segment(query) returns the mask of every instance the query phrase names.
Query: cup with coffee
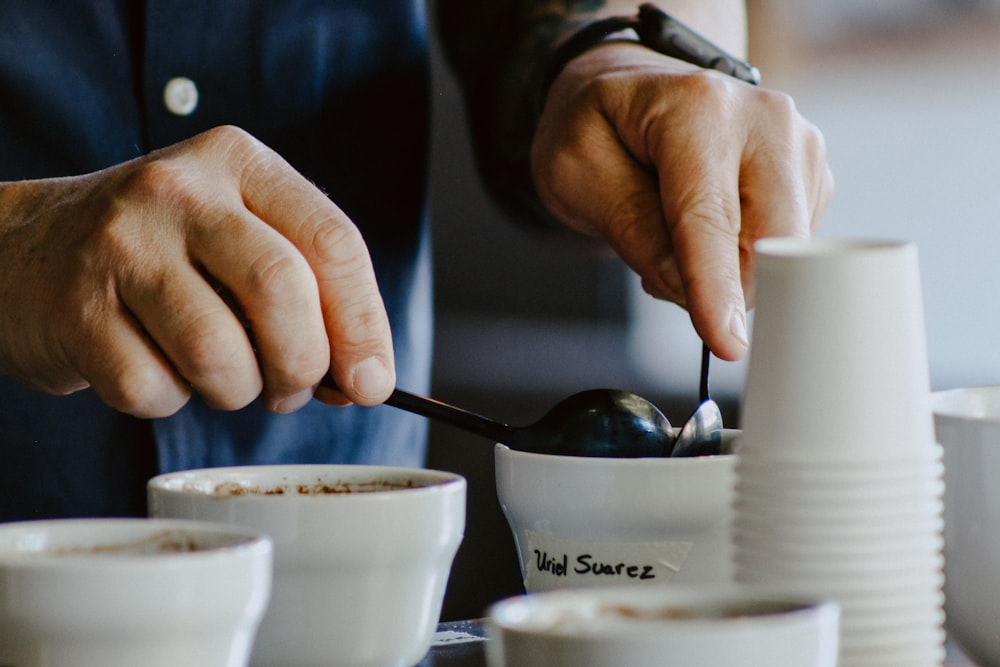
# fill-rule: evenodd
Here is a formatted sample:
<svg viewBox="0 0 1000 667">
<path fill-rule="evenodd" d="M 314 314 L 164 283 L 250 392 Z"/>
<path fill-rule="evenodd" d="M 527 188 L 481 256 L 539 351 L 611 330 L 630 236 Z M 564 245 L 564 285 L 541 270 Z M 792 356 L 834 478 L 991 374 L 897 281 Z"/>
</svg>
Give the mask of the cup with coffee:
<svg viewBox="0 0 1000 667">
<path fill-rule="evenodd" d="M 148 483 L 150 511 L 153 516 L 208 520 L 252 527 L 271 536 L 275 545 L 274 587 L 271 602 L 259 631 L 251 662 L 255 666 L 303 667 L 308 666 L 415 665 L 427 653 L 439 616 L 452 562 L 464 533 L 466 481 L 459 475 L 431 470 L 378 466 L 313 464 L 233 467 L 185 471 L 158 476 Z"/>
<path fill-rule="evenodd" d="M 129 519 L 68 519 L 19 522 L 0 525 L 0 665 L 7 667 L 49 667 L 56 664 L 77 667 L 170 667 L 194 665 L 247 666 L 255 633 L 267 604 L 271 586 L 272 544 L 269 538 L 251 529 L 189 521 Z"/>
</svg>

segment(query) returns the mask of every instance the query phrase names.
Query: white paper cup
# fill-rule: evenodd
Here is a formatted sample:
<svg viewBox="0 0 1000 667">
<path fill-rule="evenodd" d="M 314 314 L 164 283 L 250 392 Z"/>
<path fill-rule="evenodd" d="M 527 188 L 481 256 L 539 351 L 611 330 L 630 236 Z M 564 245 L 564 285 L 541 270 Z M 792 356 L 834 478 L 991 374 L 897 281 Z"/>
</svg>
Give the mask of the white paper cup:
<svg viewBox="0 0 1000 667">
<path fill-rule="evenodd" d="M 252 665 L 269 667 L 415 665 L 427 652 L 438 621 L 452 562 L 464 533 L 466 482 L 459 475 L 431 470 L 353 465 L 278 465 L 194 470 L 162 475 L 149 481 L 150 508 L 153 515 L 204 519 L 254 527 L 272 536 L 275 546 L 274 593 L 254 647 Z"/>
<path fill-rule="evenodd" d="M 757 299 L 742 414 L 744 434 L 741 450 L 768 452 L 792 460 L 810 460 L 816 462 L 898 460 L 933 446 L 933 427 L 929 405 L 929 377 L 917 250 L 912 244 L 889 241 L 775 238 L 756 243 Z"/>
<path fill-rule="evenodd" d="M 735 493 L 733 530 L 736 581 L 786 585 L 803 594 L 828 595 L 842 602 L 842 667 L 869 665 L 853 651 L 857 636 L 871 637 L 870 629 L 907 625 L 916 635 L 933 636 L 940 631 L 940 610 L 934 599 L 943 577 L 941 454 L 934 437 L 917 249 L 911 244 L 890 241 L 771 239 L 757 243 L 757 302 L 742 410 L 743 435 L 737 450 L 739 483 Z M 887 608 L 880 617 L 864 613 L 849 602 L 904 590 L 924 591 L 923 607 Z M 907 667 L 931 667 L 939 664 L 943 646 L 921 652 Z M 886 633 L 885 644 L 870 651 L 873 659 L 899 658 Z"/>
<path fill-rule="evenodd" d="M 487 654 L 489 667 L 581 667 L 689 665 L 700 667 L 731 667 L 735 665 L 779 665 L 783 667 L 833 667 L 837 664 L 838 616 L 836 604 L 755 589 L 727 588 L 708 586 L 655 586 L 554 591 L 509 599 L 492 606 L 489 615 Z"/>
<path fill-rule="evenodd" d="M 180 665 L 210 665 L 241 667 L 247 664 L 254 635 L 267 604 L 271 582 L 272 546 L 270 539 L 251 529 L 186 521 L 127 519 L 74 519 L 0 524 L 0 665 L 15 667 L 137 667 L 176 667 Z"/>
<path fill-rule="evenodd" d="M 984 386 L 949 390 L 934 394 L 934 409 L 938 438 L 944 449 L 945 475 L 945 549 L 947 626 L 953 637 L 974 660 L 985 667 L 1000 667 L 1000 642 L 996 621 L 1000 616 L 1000 478 L 1000 386 Z"/>
<path fill-rule="evenodd" d="M 683 458 L 600 458 L 545 455 L 512 450 L 504 445 L 495 446 L 497 492 L 502 509 L 513 532 L 526 590 L 534 592 L 563 588 L 666 583 L 724 583 L 732 580 L 730 529 L 734 480 L 734 455 Z M 730 443 L 739 432 L 728 430 L 723 437 Z"/>
</svg>

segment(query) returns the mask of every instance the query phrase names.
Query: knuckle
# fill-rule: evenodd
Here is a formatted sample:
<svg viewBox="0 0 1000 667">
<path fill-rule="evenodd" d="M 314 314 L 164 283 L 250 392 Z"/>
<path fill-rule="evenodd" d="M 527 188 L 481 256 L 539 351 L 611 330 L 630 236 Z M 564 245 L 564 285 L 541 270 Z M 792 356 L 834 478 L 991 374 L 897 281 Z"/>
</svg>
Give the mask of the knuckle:
<svg viewBox="0 0 1000 667">
<path fill-rule="evenodd" d="M 205 131 L 202 136 L 209 140 L 218 140 L 239 143 L 248 142 L 255 143 L 256 141 L 251 134 L 238 126 L 226 124 L 214 127 Z"/>
<path fill-rule="evenodd" d="M 300 254 L 283 249 L 274 249 L 251 262 L 246 273 L 250 293 L 266 308 L 278 303 L 307 302 L 315 298 L 316 288 L 315 278 L 311 268 L 305 259 Z"/>
<path fill-rule="evenodd" d="M 118 240 L 145 246 L 154 235 L 145 233 L 145 228 L 153 224 L 161 225 L 156 235 L 162 235 L 172 221 L 198 219 L 208 203 L 197 185 L 197 170 L 191 168 L 187 161 L 168 158 L 153 158 L 143 162 L 124 175 L 117 193 L 107 204 L 100 231 L 107 242 Z"/>
<path fill-rule="evenodd" d="M 301 363 L 293 363 L 271 370 L 265 378 L 268 395 L 292 395 L 309 388 L 317 386 L 320 381 L 329 369 L 328 361 L 322 366 L 318 366 L 313 359 L 301 359 Z"/>
<path fill-rule="evenodd" d="M 155 418 L 170 416 L 182 407 L 190 395 L 185 393 L 178 394 L 174 385 L 161 369 L 151 364 L 136 363 L 120 365 L 112 375 L 92 384 L 96 392 L 107 405 L 121 412 L 140 417 Z"/>
<path fill-rule="evenodd" d="M 368 262 L 367 247 L 359 230 L 354 224 L 347 220 L 334 217 L 324 220 L 314 225 L 310 243 L 312 249 L 321 261 L 342 263 L 345 259 L 362 262 Z"/>
<path fill-rule="evenodd" d="M 789 94 L 779 91 L 768 89 L 759 89 L 758 99 L 760 104 L 766 111 L 770 118 L 778 120 L 776 121 L 785 126 L 792 126 L 796 125 L 799 118 L 798 111 L 793 98 Z"/>
<path fill-rule="evenodd" d="M 255 137 L 245 130 L 233 125 L 221 125 L 209 129 L 195 136 L 191 141 L 193 147 L 197 150 L 202 150 L 213 153 L 220 151 L 226 153 L 231 151 L 237 153 L 260 150 L 262 145 Z"/>
<path fill-rule="evenodd" d="M 601 215 L 607 222 L 610 236 L 616 243 L 626 246 L 640 246 L 646 243 L 647 229 L 646 224 L 649 220 L 660 219 L 662 215 L 662 210 L 655 190 L 636 189 L 625 193 L 621 197 L 609 199 L 608 204 L 610 208 Z"/>
<path fill-rule="evenodd" d="M 714 188 L 705 188 L 691 194 L 680 210 L 681 212 L 677 219 L 673 221 L 673 237 L 686 237 L 693 234 L 718 233 L 734 236 L 739 232 L 740 217 L 739 202 L 738 198 L 729 196 Z"/>
<path fill-rule="evenodd" d="M 216 326 L 216 318 L 209 315 L 203 315 L 192 320 L 178 330 L 177 345 L 184 359 L 181 370 L 182 375 L 188 378 L 195 386 L 200 385 L 200 378 L 214 378 L 225 374 L 228 370 L 238 367 L 242 361 L 242 346 L 237 345 Z"/>
<path fill-rule="evenodd" d="M 682 107 L 688 111 L 703 114 L 719 115 L 734 108 L 733 99 L 739 89 L 734 80 L 717 72 L 709 70 L 705 70 L 679 75 L 672 84 L 681 90 L 681 94 L 675 98 L 686 101 Z"/>
<path fill-rule="evenodd" d="M 123 184 L 125 190 L 130 196 L 133 201 L 152 203 L 167 201 L 173 203 L 179 198 L 186 199 L 189 179 L 184 168 L 173 159 L 165 158 L 154 158 L 146 160 L 128 173 Z"/>
<path fill-rule="evenodd" d="M 391 338 L 388 320 L 377 291 L 366 291 L 352 295 L 350 299 L 342 302 L 338 307 L 331 308 L 326 321 L 331 324 L 330 331 L 331 360 L 334 366 L 343 368 L 369 356 L 386 352 L 384 346 Z"/>
<path fill-rule="evenodd" d="M 354 347 L 354 351 L 359 352 L 370 347 L 370 341 L 379 340 L 388 332 L 388 321 L 379 295 L 377 291 L 362 290 L 340 304 L 342 309 L 337 318 L 341 323 L 338 332 L 338 342 Z"/>
</svg>

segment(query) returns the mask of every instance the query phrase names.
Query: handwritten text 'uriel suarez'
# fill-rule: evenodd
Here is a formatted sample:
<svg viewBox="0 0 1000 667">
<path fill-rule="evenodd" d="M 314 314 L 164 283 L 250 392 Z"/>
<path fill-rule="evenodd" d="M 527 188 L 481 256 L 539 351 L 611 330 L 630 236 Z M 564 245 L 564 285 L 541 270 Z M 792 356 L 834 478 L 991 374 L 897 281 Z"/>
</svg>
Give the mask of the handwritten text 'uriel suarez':
<svg viewBox="0 0 1000 667">
<path fill-rule="evenodd" d="M 575 559 L 572 572 L 579 575 L 614 576 L 621 576 L 634 579 L 655 579 L 656 575 L 653 570 L 653 566 L 648 565 L 630 564 L 622 562 L 612 563 L 604 563 L 597 560 L 590 554 L 580 554 Z M 552 556 L 546 552 L 534 549 L 535 563 L 538 570 L 542 572 L 547 572 L 554 576 L 567 576 L 569 572 L 569 558 L 567 554 L 562 554 L 561 558 Z"/>
</svg>

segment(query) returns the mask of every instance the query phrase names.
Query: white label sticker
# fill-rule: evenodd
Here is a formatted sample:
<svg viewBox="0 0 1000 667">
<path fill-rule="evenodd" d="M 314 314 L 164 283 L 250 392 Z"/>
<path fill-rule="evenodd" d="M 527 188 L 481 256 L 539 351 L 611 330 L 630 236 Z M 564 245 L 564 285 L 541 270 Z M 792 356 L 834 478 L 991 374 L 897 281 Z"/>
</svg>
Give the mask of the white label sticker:
<svg viewBox="0 0 1000 667">
<path fill-rule="evenodd" d="M 679 572 L 691 551 L 691 541 L 629 542 L 585 541 L 548 536 L 534 531 L 526 531 L 528 540 L 528 560 L 525 564 L 525 586 L 528 591 L 539 591 L 558 588 L 620 584 L 643 581 L 664 583 Z"/>
</svg>

